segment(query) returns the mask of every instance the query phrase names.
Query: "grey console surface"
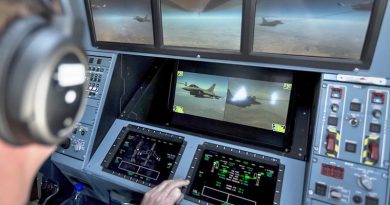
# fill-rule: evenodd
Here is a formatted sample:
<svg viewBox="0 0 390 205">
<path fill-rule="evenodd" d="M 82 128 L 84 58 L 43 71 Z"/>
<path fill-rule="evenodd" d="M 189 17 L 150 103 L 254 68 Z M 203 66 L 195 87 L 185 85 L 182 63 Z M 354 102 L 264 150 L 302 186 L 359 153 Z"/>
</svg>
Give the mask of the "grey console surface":
<svg viewBox="0 0 390 205">
<path fill-rule="evenodd" d="M 178 136 L 183 137 L 187 144 L 184 151 L 175 173 L 172 179 L 186 179 L 191 166 L 192 161 L 199 145 L 206 143 L 209 143 L 217 145 L 221 147 L 227 147 L 245 152 L 253 153 L 280 160 L 280 163 L 284 165 L 284 173 L 280 204 L 290 204 L 293 200 L 295 204 L 302 204 L 302 195 L 296 193 L 302 193 L 304 188 L 305 162 L 284 157 L 257 150 L 231 144 L 224 143 L 219 141 L 211 140 L 191 135 L 176 132 L 127 121 L 120 120 L 116 120 L 107 134 L 102 143 L 86 167 L 86 171 L 93 176 L 110 183 L 115 184 L 126 189 L 143 193 L 149 191 L 151 188 L 146 185 L 141 184 L 136 181 L 130 181 L 110 173 L 103 171 L 102 163 L 121 131 L 123 127 L 130 125 L 138 126 L 142 128 L 153 130 L 157 132 L 162 132 Z M 104 185 L 104 183 L 98 182 L 99 184 L 93 185 L 99 192 L 103 192 L 114 191 L 109 189 L 109 186 Z M 193 202 L 184 200 L 181 204 L 193 204 Z M 293 192 L 290 190 L 296 190 Z"/>
</svg>

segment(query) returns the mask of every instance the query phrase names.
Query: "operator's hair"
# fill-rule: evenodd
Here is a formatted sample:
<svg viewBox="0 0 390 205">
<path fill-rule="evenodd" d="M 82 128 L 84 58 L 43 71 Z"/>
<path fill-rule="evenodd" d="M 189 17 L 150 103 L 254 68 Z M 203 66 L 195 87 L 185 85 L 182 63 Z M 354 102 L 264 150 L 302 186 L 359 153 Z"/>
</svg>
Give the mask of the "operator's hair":
<svg viewBox="0 0 390 205">
<path fill-rule="evenodd" d="M 35 14 L 37 14 L 41 13 L 44 9 L 40 3 L 39 3 L 35 0 L 0 0 L 0 37 L 4 31 L 14 20 L 31 16 Z"/>
</svg>

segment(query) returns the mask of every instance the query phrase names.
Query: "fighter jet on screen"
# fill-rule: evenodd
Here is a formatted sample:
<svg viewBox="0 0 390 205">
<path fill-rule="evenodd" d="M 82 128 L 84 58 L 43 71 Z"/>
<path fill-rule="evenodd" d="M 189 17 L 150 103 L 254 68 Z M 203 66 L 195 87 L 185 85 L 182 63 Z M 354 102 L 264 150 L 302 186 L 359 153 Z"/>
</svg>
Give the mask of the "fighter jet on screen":
<svg viewBox="0 0 390 205">
<path fill-rule="evenodd" d="M 194 84 L 191 84 L 187 86 L 187 83 L 184 83 L 184 87 L 182 89 L 189 92 L 189 94 L 195 97 L 200 98 L 206 98 L 219 99 L 223 97 L 215 95 L 214 90 L 216 86 L 215 82 L 209 89 L 203 89 L 198 86 Z"/>
<path fill-rule="evenodd" d="M 230 90 L 231 89 L 228 89 L 227 98 L 227 104 L 231 104 L 232 105 L 243 108 L 249 107 L 253 105 L 260 105 L 261 103 L 257 101 L 256 96 L 250 96 L 246 95 L 246 90 L 241 89 L 238 93 L 243 92 L 245 92 L 245 94 L 241 96 L 233 96 Z M 238 95 L 240 95 L 239 93 Z"/>
<path fill-rule="evenodd" d="M 260 24 L 258 25 L 263 26 L 274 27 L 280 24 L 283 24 L 283 22 L 279 20 L 268 21 L 265 17 L 262 17 L 263 22 Z"/>
<path fill-rule="evenodd" d="M 146 22 L 151 22 L 151 19 L 149 19 L 149 15 L 148 14 L 144 17 L 138 16 L 134 17 L 134 21 L 135 20 L 141 23 Z"/>
</svg>

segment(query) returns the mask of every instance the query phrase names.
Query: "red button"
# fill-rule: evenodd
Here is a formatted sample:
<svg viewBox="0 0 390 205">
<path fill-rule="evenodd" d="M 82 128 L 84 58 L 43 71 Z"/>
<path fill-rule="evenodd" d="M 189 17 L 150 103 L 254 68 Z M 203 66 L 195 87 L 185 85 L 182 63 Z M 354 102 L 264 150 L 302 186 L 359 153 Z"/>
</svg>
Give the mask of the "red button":
<svg viewBox="0 0 390 205">
<path fill-rule="evenodd" d="M 372 103 L 377 104 L 384 104 L 385 99 L 385 95 L 382 93 L 372 93 Z"/>
<path fill-rule="evenodd" d="M 379 160 L 379 144 L 377 142 L 373 141 L 369 143 L 369 156 L 370 160 L 375 161 L 375 162 Z"/>
<path fill-rule="evenodd" d="M 341 99 L 342 97 L 342 89 L 338 88 L 332 88 L 331 91 L 331 98 Z"/>
<path fill-rule="evenodd" d="M 330 152 L 334 152 L 335 151 L 336 141 L 336 136 L 334 135 L 329 134 L 327 137 L 327 141 L 326 150 Z"/>
</svg>

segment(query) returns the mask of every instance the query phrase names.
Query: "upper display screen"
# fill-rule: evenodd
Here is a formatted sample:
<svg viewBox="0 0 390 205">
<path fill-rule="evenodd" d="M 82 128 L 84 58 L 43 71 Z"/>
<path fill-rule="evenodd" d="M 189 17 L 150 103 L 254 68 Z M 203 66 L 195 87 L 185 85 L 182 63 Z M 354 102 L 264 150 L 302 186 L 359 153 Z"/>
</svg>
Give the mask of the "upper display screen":
<svg viewBox="0 0 390 205">
<path fill-rule="evenodd" d="M 154 44 L 153 31 L 151 4 L 151 0 L 117 0 L 113 1 L 107 0 L 89 0 L 91 9 L 92 15 L 96 38 L 96 41 L 106 42 L 130 43 L 135 44 Z"/>
<path fill-rule="evenodd" d="M 286 133 L 286 123 L 292 86 L 291 82 L 280 82 L 252 80 L 195 73 L 178 71 L 173 111 L 177 113 L 186 114 L 217 120 L 259 128 L 281 133 Z"/>
<path fill-rule="evenodd" d="M 189 47 L 198 48 L 236 50 L 240 50 L 242 16 L 243 0 L 199 0 L 195 1 L 191 0 L 162 0 L 161 3 L 163 34 L 164 45 L 169 46 Z"/>
<path fill-rule="evenodd" d="M 258 0 L 256 8 L 256 19 L 253 51 L 258 52 L 323 57 L 354 59 L 361 59 L 362 52 L 373 6 L 374 0 L 281 0 L 277 1 L 271 0 Z"/>
</svg>

